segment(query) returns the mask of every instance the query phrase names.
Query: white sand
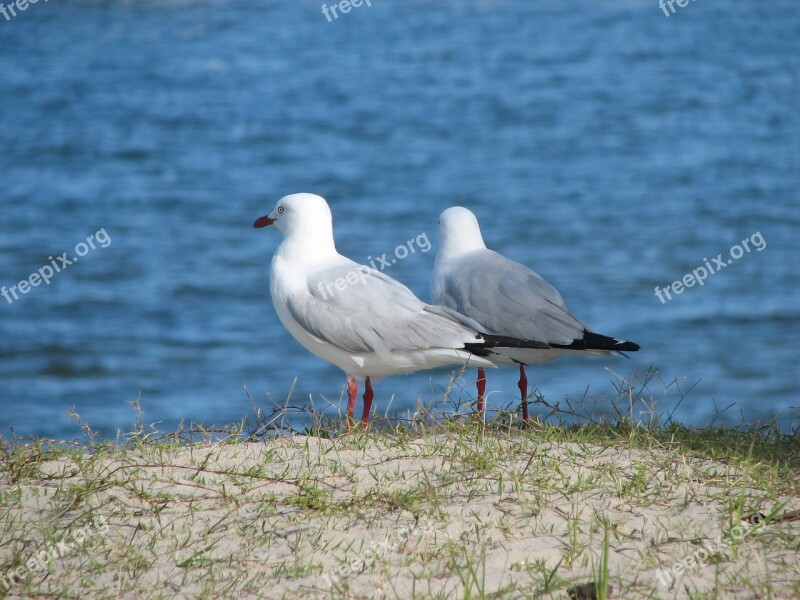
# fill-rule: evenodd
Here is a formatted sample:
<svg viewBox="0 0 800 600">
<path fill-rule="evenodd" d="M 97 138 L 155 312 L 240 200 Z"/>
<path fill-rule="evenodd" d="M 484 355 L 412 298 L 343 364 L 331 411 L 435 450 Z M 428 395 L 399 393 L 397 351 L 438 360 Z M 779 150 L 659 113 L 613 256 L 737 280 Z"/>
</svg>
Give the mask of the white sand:
<svg viewBox="0 0 800 600">
<path fill-rule="evenodd" d="M 45 463 L 42 471 L 54 477 L 1 483 L 0 598 L 13 565 L 25 564 L 66 536 L 74 546 L 40 568 L 18 568 L 8 598 L 62 594 L 66 597 L 429 598 L 526 597 L 567 598 L 566 589 L 597 578 L 603 556 L 604 523 L 608 523 L 608 572 L 614 598 L 725 598 L 800 597 L 800 523 L 787 523 L 730 530 L 738 515 L 731 504 L 742 495 L 746 509 L 770 510 L 776 502 L 786 502 L 783 510 L 800 509 L 800 497 L 775 498 L 759 486 L 759 475 L 667 450 L 612 449 L 572 444 L 537 443 L 535 435 L 483 438 L 477 431 L 470 436 L 442 434 L 411 440 L 378 433 L 333 440 L 300 437 L 245 444 L 207 444 L 161 450 L 148 446 L 77 464 L 69 457 Z M 75 543 L 73 533 L 90 520 L 83 545 Z"/>
</svg>

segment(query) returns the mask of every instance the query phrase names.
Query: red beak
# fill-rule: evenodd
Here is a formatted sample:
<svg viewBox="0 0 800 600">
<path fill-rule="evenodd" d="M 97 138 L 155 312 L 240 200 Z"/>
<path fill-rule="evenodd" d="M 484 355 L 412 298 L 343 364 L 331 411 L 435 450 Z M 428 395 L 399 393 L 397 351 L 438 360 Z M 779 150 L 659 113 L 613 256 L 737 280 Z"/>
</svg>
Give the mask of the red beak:
<svg viewBox="0 0 800 600">
<path fill-rule="evenodd" d="M 267 216 L 262 216 L 255 220 L 253 227 L 256 228 L 260 228 L 272 225 L 275 220 L 270 218 Z"/>
</svg>

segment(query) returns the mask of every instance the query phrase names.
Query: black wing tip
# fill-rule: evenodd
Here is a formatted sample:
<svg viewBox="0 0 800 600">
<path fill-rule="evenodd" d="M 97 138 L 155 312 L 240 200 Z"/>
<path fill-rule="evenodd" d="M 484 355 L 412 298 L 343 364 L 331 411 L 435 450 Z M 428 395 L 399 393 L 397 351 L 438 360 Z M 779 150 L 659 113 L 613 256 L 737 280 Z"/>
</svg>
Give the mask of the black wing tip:
<svg viewBox="0 0 800 600">
<path fill-rule="evenodd" d="M 543 349 L 594 350 L 601 350 L 617 352 L 634 352 L 639 350 L 640 346 L 634 342 L 626 340 L 620 340 L 585 330 L 584 337 L 569 344 L 563 344 L 546 343 L 537 341 L 483 333 L 479 336 L 484 341 L 464 344 L 464 349 L 473 354 L 483 357 L 494 355 L 492 349 L 499 348 Z"/>
<path fill-rule="evenodd" d="M 484 333 L 479 334 L 484 340 L 484 347 L 526 348 L 527 349 L 548 349 L 552 346 L 546 343 L 538 341 L 499 335 Z"/>
<path fill-rule="evenodd" d="M 551 344 L 553 348 L 580 350 L 603 350 L 621 352 L 629 351 L 634 352 L 639 350 L 641 346 L 634 342 L 626 340 L 620 340 L 586 330 L 584 330 L 584 337 L 578 340 L 574 340 L 571 344 L 563 345 Z"/>
<path fill-rule="evenodd" d="M 464 344 L 464 349 L 475 355 L 484 357 L 494 355 L 493 348 L 513 348 L 536 349 L 551 349 L 549 344 L 533 340 L 529 340 L 485 333 L 480 333 L 479 337 L 484 341 Z"/>
</svg>

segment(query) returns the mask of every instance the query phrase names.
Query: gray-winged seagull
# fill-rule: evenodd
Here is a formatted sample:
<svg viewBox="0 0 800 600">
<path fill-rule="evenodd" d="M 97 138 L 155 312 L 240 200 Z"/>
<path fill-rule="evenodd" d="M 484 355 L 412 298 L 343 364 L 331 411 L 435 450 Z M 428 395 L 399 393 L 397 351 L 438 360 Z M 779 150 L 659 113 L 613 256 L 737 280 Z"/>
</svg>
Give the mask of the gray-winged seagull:
<svg viewBox="0 0 800 600">
<path fill-rule="evenodd" d="M 491 357 L 522 348 L 546 348 L 545 344 L 482 333 L 474 321 L 446 307 L 424 304 L 404 285 L 376 270 L 354 262 L 338 253 L 334 242 L 331 211 L 323 197 L 301 192 L 280 199 L 271 214 L 256 219 L 253 226 L 257 228 L 275 225 L 285 236 L 271 260 L 270 293 L 279 319 L 296 340 L 313 354 L 341 368 L 347 374 L 348 402 L 347 412 L 348 426 L 352 423 L 358 386 L 356 378 L 365 380 L 363 424 L 368 422 L 373 394 L 370 378 L 411 372 L 453 364 L 467 364 L 482 368 L 494 366 Z"/>
<path fill-rule="evenodd" d="M 527 381 L 524 365 L 546 362 L 565 355 L 610 355 L 618 352 L 639 350 L 639 344 L 594 333 L 568 310 L 559 292 L 532 270 L 486 248 L 476 216 L 464 207 L 451 207 L 442 212 L 439 219 L 440 245 L 436 258 L 432 282 L 432 301 L 450 308 L 476 321 L 483 330 L 494 335 L 511 336 L 541 343 L 541 348 L 505 349 L 487 358 L 499 364 L 519 363 L 520 376 L 518 384 L 521 394 L 523 423 L 528 423 Z M 483 366 L 478 364 L 478 411 L 482 412 L 486 380 Z"/>
</svg>

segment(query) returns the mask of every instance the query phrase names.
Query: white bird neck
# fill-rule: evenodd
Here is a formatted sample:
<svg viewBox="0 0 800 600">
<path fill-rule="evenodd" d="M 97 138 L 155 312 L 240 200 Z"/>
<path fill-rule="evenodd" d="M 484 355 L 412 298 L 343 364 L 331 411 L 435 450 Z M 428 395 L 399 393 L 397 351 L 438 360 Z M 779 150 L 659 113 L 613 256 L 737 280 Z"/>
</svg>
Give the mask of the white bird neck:
<svg viewBox="0 0 800 600">
<path fill-rule="evenodd" d="M 286 235 L 276 251 L 283 258 L 294 263 L 311 264 L 330 260 L 338 255 L 330 229 L 326 234 L 322 231 L 311 234 L 304 231 L 304 235 Z"/>
<path fill-rule="evenodd" d="M 470 233 L 472 235 L 447 235 L 442 238 L 438 255 L 443 260 L 457 257 L 476 250 L 487 248 L 479 231 Z"/>
</svg>

